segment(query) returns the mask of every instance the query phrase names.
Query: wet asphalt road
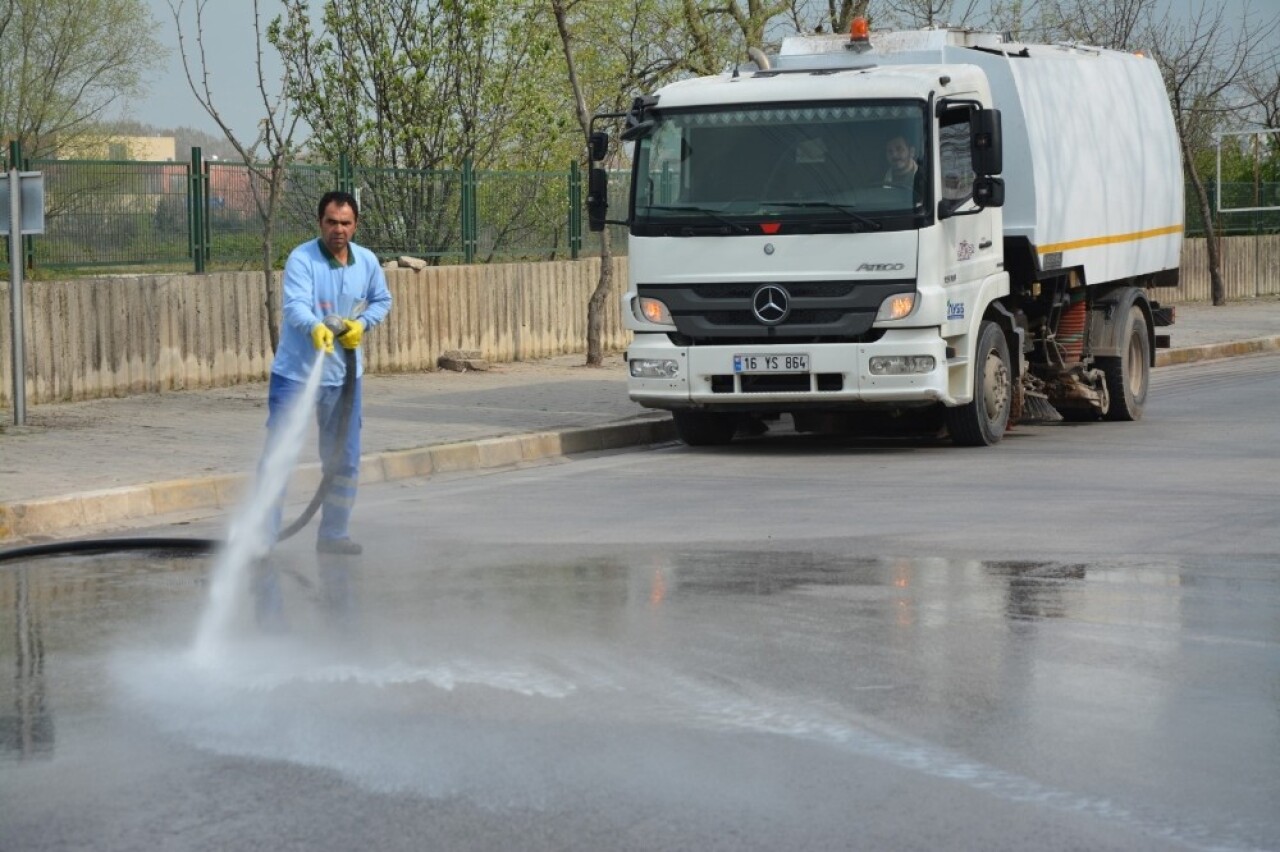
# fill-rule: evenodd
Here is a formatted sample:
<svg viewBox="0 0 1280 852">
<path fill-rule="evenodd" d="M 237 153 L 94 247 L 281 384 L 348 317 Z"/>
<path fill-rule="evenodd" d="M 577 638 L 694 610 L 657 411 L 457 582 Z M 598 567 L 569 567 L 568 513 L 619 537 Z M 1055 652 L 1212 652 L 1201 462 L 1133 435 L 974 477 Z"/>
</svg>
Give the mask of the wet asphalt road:
<svg viewBox="0 0 1280 852">
<path fill-rule="evenodd" d="M 206 601 L 209 561 L 118 555 L 0 566 L 0 673 L 0 767 L 0 849 L 1280 849 L 1280 450 L 1280 356 L 1158 370 L 1147 419 L 1137 424 L 1078 424 L 1022 428 L 995 449 L 965 451 L 938 443 L 819 440 L 781 435 L 709 452 L 669 447 L 487 474 L 367 487 L 356 512 L 366 555 L 320 562 L 303 541 L 285 544 L 276 561 L 280 608 L 241 601 L 233 637 L 202 658 L 191 647 Z M 214 520 L 184 528 L 197 536 L 217 531 Z"/>
</svg>

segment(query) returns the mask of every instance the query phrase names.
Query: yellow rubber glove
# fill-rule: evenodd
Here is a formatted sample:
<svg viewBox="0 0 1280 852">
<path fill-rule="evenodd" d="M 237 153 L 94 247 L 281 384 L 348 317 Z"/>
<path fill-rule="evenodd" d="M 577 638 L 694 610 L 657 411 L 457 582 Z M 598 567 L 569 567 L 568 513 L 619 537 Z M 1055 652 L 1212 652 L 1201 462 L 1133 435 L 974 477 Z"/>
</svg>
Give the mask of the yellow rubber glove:
<svg viewBox="0 0 1280 852">
<path fill-rule="evenodd" d="M 361 345 L 364 326 L 363 322 L 359 320 L 344 319 L 343 322 L 345 330 L 337 339 L 342 346 L 347 349 L 357 349 Z"/>
<path fill-rule="evenodd" d="M 323 323 L 318 323 L 311 329 L 311 339 L 316 350 L 322 350 L 327 354 L 334 354 L 334 333 Z"/>
</svg>

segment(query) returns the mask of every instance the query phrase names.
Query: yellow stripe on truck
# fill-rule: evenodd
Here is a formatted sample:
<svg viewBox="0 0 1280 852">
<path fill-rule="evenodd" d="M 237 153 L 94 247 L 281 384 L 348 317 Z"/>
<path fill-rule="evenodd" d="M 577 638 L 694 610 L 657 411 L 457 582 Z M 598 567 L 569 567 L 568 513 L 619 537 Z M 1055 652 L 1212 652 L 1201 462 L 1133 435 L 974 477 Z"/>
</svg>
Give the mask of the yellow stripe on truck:
<svg viewBox="0 0 1280 852">
<path fill-rule="evenodd" d="M 1182 224 L 1172 226 L 1124 234 L 1110 235 L 1040 246 L 1037 250 L 1039 254 L 1044 254 L 1117 243 L 1128 242 L 1180 233 L 1184 230 Z"/>
</svg>

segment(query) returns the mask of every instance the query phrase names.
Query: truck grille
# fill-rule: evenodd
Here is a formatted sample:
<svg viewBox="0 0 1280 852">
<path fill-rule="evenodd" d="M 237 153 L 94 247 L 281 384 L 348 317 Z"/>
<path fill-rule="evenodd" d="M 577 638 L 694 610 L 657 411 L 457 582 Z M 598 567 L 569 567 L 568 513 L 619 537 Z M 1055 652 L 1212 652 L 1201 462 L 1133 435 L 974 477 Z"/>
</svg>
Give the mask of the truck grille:
<svg viewBox="0 0 1280 852">
<path fill-rule="evenodd" d="M 800 326 L 828 326 L 838 323 L 846 316 L 846 312 L 838 309 L 818 310 L 802 310 L 792 309 L 787 322 Z M 708 324 L 714 326 L 726 326 L 736 328 L 752 324 L 760 324 L 749 311 L 716 311 L 703 314 L 702 319 Z"/>
<path fill-rule="evenodd" d="M 732 282 L 665 285 L 641 284 L 636 287 L 639 296 L 659 299 L 667 305 L 681 338 L 689 344 L 724 344 L 735 341 L 819 339 L 837 341 L 859 341 L 869 334 L 877 311 L 885 299 L 896 294 L 914 292 L 916 285 L 914 278 L 870 281 L 813 281 L 770 284 Z M 782 321 L 771 324 L 762 321 L 753 310 L 753 300 L 759 290 L 767 285 L 784 291 L 787 311 Z"/>
</svg>

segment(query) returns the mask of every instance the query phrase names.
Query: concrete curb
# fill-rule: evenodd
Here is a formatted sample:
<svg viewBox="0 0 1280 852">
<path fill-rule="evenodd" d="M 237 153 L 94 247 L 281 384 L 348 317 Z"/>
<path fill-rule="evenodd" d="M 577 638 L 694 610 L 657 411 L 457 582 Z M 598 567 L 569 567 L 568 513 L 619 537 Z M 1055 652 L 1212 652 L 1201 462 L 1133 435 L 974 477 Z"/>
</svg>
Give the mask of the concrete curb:
<svg viewBox="0 0 1280 852">
<path fill-rule="evenodd" d="M 506 467 L 556 457 L 671 441 L 676 437 L 670 417 L 647 416 L 611 424 L 506 436 L 367 455 L 361 461 L 361 483 L 376 483 L 455 472 Z M 176 512 L 232 508 L 240 501 L 251 479 L 250 474 L 227 474 L 114 488 L 22 502 L 0 504 L 0 543 L 55 535 L 74 529 L 98 527 Z M 306 493 L 317 488 L 321 477 L 318 463 L 299 467 L 290 482 L 294 493 Z"/>
<path fill-rule="evenodd" d="M 1157 351 L 1155 367 L 1161 367 L 1267 352 L 1280 351 L 1280 336 L 1273 336 L 1221 343 L 1162 350 Z"/>
</svg>

